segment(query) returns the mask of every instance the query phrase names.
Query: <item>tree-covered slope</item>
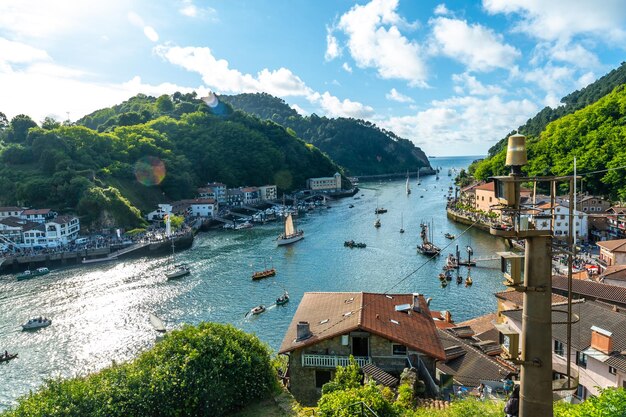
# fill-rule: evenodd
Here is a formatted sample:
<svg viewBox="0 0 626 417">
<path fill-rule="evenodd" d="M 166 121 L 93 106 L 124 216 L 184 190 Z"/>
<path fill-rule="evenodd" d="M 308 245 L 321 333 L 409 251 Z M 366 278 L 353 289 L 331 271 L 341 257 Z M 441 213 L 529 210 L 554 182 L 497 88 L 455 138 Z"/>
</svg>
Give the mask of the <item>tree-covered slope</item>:
<svg viewBox="0 0 626 417">
<path fill-rule="evenodd" d="M 334 118 L 320 117 L 314 114 L 306 117 L 301 116 L 281 99 L 264 93 L 244 94 L 220 97 L 234 107 L 255 115 L 263 119 L 271 120 L 295 131 L 298 136 L 325 152 L 336 162 L 345 168 L 350 175 L 366 175 L 402 172 L 409 170 L 415 170 L 419 167 L 431 167 L 424 152 L 410 141 L 398 137 L 392 132 L 381 129 L 369 122 L 350 118 Z"/>
<path fill-rule="evenodd" d="M 551 122 L 585 107 L 595 102 L 609 93 L 616 87 L 626 83 L 626 62 L 622 62 L 620 66 L 582 89 L 575 91 L 564 97 L 559 101 L 564 104 L 556 108 L 546 107 L 523 125 L 518 128 L 517 132 L 526 136 L 535 137 L 539 135 L 546 127 Z M 497 143 L 489 149 L 489 156 L 493 157 L 506 147 L 507 138 L 503 138 Z"/>
<path fill-rule="evenodd" d="M 52 208 L 56 210 L 78 212 L 85 223 L 101 226 L 119 226 L 136 227 L 142 223 L 139 211 L 152 209 L 156 201 L 172 200 L 193 197 L 197 187 L 209 181 L 221 181 L 231 186 L 276 184 L 282 191 L 304 187 L 306 178 L 331 175 L 342 170 L 314 146 L 306 143 L 274 122 L 260 120 L 222 104 L 212 108 L 190 95 L 177 94 L 171 97 L 165 96 L 157 98 L 140 95 L 114 107 L 97 111 L 83 118 L 75 126 L 65 126 L 49 121 L 40 127 L 26 115 L 17 116 L 7 125 L 0 124 L 0 205 L 21 205 Z"/>
<path fill-rule="evenodd" d="M 606 169 L 626 166 L 626 84 L 618 87 L 612 92 L 591 105 L 550 123 L 538 137 L 527 139 L 528 159 L 529 163 L 524 169 L 528 175 L 571 175 L 573 171 L 573 160 L 576 156 L 578 173 L 583 174 Z M 624 169 L 584 175 L 585 191 L 626 200 L 626 181 L 624 181 Z M 476 178 L 484 179 L 492 175 L 501 175 L 507 172 L 504 166 L 507 149 L 503 149 L 491 158 L 482 161 L 476 165 L 474 174 Z"/>
</svg>

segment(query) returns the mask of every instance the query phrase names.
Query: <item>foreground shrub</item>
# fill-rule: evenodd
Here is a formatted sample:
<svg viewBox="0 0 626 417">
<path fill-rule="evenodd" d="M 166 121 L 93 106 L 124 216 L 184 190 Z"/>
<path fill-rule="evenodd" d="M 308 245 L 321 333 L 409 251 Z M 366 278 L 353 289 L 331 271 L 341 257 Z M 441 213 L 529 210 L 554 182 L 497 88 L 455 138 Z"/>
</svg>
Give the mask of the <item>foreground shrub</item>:
<svg viewBox="0 0 626 417">
<path fill-rule="evenodd" d="M 186 326 L 167 335 L 165 339 L 130 363 L 112 366 L 92 375 L 65 380 L 50 381 L 38 392 L 22 398 L 16 408 L 5 413 L 2 417 L 72 417 L 191 416 L 222 416 L 249 403 L 268 396 L 276 386 L 275 374 L 271 364 L 269 349 L 255 337 L 228 325 L 203 323 L 198 326 Z"/>
</svg>

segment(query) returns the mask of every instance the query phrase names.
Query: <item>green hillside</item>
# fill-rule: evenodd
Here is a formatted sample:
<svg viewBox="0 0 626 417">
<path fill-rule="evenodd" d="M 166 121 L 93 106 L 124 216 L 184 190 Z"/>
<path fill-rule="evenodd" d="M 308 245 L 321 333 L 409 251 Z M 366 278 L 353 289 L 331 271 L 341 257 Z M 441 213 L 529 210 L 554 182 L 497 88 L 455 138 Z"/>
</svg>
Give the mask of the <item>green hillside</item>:
<svg viewBox="0 0 626 417">
<path fill-rule="evenodd" d="M 121 226 L 136 227 L 143 223 L 139 210 L 151 210 L 157 201 L 172 200 L 194 197 L 197 187 L 209 181 L 219 181 L 231 186 L 275 184 L 283 191 L 304 187 L 306 178 L 331 175 L 342 170 L 314 146 L 306 143 L 279 125 L 236 111 L 223 103 L 211 108 L 192 94 L 177 93 L 172 96 L 151 97 L 139 95 L 111 108 L 99 110 L 84 117 L 73 126 L 65 126 L 48 119 L 40 127 L 26 115 L 20 115 L 0 125 L 0 205 L 19 205 L 50 208 L 63 212 L 78 212 L 84 223 L 99 227 Z"/>
<path fill-rule="evenodd" d="M 557 108 L 545 107 L 540 112 L 517 129 L 518 133 L 528 136 L 536 137 L 544 130 L 549 123 L 583 108 L 595 102 L 609 93 L 618 86 L 626 83 L 626 62 L 622 62 L 620 66 L 582 89 L 575 91 L 564 97 L 559 101 L 563 104 Z M 507 139 L 510 134 L 489 149 L 489 157 L 494 156 L 506 147 Z"/>
<path fill-rule="evenodd" d="M 263 119 L 271 120 L 295 131 L 298 136 L 317 147 L 346 169 L 348 175 L 370 175 L 403 172 L 409 170 L 413 171 L 420 167 L 431 167 L 424 152 L 410 141 L 398 137 L 392 132 L 381 129 L 369 122 L 350 118 L 334 118 L 320 117 L 314 114 L 303 118 L 283 100 L 265 93 L 243 94 L 220 97 L 234 107 L 255 115 Z"/>
<path fill-rule="evenodd" d="M 573 158 L 577 157 L 577 169 L 580 174 L 606 169 L 626 166 L 626 85 L 622 85 L 596 102 L 584 108 L 550 123 L 538 137 L 528 137 L 527 142 L 529 164 L 524 169 L 528 175 L 571 175 L 573 171 Z M 583 176 L 585 190 L 594 193 L 624 200 L 626 196 L 626 183 L 624 179 L 624 169 Z M 493 175 L 499 175 L 508 173 L 504 166 L 506 148 L 491 157 L 476 164 L 474 174 L 475 178 L 484 179 Z"/>
</svg>

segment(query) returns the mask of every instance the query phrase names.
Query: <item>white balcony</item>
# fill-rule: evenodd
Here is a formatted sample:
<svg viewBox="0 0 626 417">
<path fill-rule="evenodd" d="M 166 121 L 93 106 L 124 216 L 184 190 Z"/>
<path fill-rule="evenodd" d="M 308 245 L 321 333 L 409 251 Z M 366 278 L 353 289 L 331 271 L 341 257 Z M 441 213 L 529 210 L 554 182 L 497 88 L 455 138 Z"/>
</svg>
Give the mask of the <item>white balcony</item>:
<svg viewBox="0 0 626 417">
<path fill-rule="evenodd" d="M 302 357 L 302 366 L 305 367 L 330 368 L 335 368 L 338 366 L 346 366 L 350 364 L 349 356 L 320 355 L 319 355 L 305 354 Z M 371 362 L 371 357 L 354 357 L 355 360 L 360 367 Z"/>
</svg>

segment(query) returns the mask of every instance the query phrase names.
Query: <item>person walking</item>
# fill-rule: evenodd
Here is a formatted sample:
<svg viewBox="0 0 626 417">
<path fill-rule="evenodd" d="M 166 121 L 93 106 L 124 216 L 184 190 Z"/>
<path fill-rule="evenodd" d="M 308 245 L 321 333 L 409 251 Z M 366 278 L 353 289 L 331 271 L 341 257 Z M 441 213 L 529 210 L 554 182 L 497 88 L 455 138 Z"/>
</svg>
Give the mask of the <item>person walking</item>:
<svg viewBox="0 0 626 417">
<path fill-rule="evenodd" d="M 506 403 L 504 408 L 504 412 L 506 415 L 506 417 L 519 417 L 519 390 L 520 386 L 516 384 L 513 388 L 513 391 L 510 398 Z"/>
</svg>

